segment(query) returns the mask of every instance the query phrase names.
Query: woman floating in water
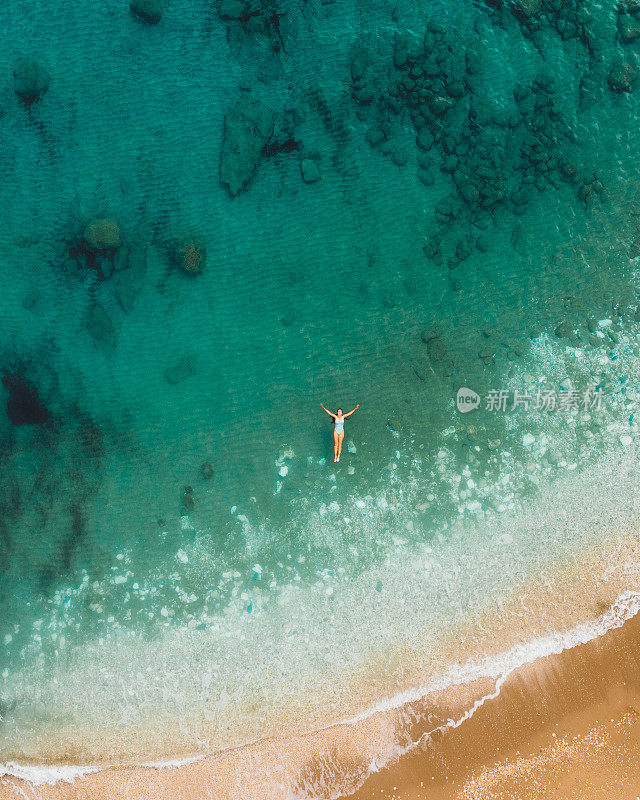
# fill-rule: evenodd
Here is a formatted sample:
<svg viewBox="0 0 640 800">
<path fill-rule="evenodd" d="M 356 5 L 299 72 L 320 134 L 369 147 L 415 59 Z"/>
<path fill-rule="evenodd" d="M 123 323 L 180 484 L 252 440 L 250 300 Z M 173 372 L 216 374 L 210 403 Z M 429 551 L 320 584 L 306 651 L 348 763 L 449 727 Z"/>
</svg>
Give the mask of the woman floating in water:
<svg viewBox="0 0 640 800">
<path fill-rule="evenodd" d="M 351 415 L 359 408 L 359 404 L 351 411 L 345 414 L 341 408 L 338 408 L 336 415 L 330 411 L 321 403 L 322 408 L 334 419 L 334 462 L 339 462 L 341 454 L 343 438 L 344 438 L 344 422 L 345 418 Z"/>
</svg>

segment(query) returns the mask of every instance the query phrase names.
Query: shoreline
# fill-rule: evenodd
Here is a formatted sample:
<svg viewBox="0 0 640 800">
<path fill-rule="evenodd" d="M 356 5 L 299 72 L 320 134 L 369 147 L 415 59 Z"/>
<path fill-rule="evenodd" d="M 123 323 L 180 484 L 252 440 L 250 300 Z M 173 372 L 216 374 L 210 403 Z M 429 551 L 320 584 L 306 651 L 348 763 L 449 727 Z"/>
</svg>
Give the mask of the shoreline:
<svg viewBox="0 0 640 800">
<path fill-rule="evenodd" d="M 522 798 L 574 798 L 590 796 L 589 792 L 604 791 L 608 799 L 636 797 L 640 784 L 636 766 L 640 758 L 640 612 L 625 623 L 584 644 L 536 660 L 517 669 L 507 677 L 499 692 L 461 725 L 432 738 L 430 745 L 400 757 L 391 765 L 371 776 L 357 792 L 349 796 L 354 800 L 381 798 L 447 800 L 518 800 Z"/>
<path fill-rule="evenodd" d="M 616 483 L 622 468 L 637 463 L 630 456 L 590 471 L 579 485 L 572 480 L 555 485 L 532 520 L 529 511 L 490 520 L 490 540 L 460 549 L 455 529 L 450 536 L 451 544 L 434 556 L 429 547 L 418 556 L 401 554 L 389 572 L 400 577 L 392 582 L 377 570 L 363 574 L 331 598 L 312 593 L 294 637 L 279 644 L 283 620 L 300 609 L 299 595 L 291 594 L 277 615 L 242 615 L 245 651 L 260 647 L 264 636 L 275 645 L 260 661 L 266 679 L 255 673 L 239 699 L 217 708 L 218 683 L 200 692 L 200 676 L 194 665 L 206 665 L 234 627 L 199 631 L 171 627 L 165 636 L 149 642 L 133 633 L 79 650 L 74 662 L 61 661 L 57 672 L 16 674 L 13 685 L 5 684 L 5 697 L 21 699 L 16 713 L 28 724 L 31 709 L 47 708 L 51 722 L 32 732 L 7 717 L 0 763 L 97 766 L 139 765 L 220 753 L 285 737 L 291 742 L 345 722 L 360 723 L 367 716 L 420 700 L 426 694 L 475 679 L 480 674 L 498 675 L 549 651 L 548 636 L 570 634 L 563 647 L 575 644 L 570 631 L 589 621 L 590 629 L 580 636 L 587 639 L 604 631 L 598 620 L 626 590 L 640 591 L 639 517 L 620 499 L 605 510 L 594 505 L 601 483 Z M 369 654 L 366 660 L 351 657 L 352 639 L 328 660 L 329 670 L 297 670 L 305 679 L 304 686 L 286 680 L 286 655 L 313 655 L 313 648 L 303 647 L 306 632 L 317 629 L 315 619 L 341 618 L 360 608 L 362 620 L 375 620 L 380 629 L 363 627 L 356 652 Z M 118 688 L 120 676 L 136 691 L 139 672 L 157 664 L 147 685 L 154 689 L 181 678 L 180 695 L 174 691 L 173 706 L 153 714 L 155 694 L 149 695 L 141 713 L 103 715 L 99 711 L 135 711 L 134 700 Z M 519 582 L 507 589 L 496 582 L 484 592 L 478 563 L 499 565 L 505 562 Z M 565 531 L 565 544 L 552 559 L 547 556 L 548 531 Z M 95 682 L 89 698 L 82 677 L 113 664 L 122 666 Z M 445 591 L 434 597 L 430 590 L 432 581 L 465 587 L 465 595 L 451 597 Z M 575 514 L 565 508 L 580 509 L 582 536 L 573 536 Z M 43 687 L 35 699 L 28 694 L 29 685 Z M 457 578 L 460 568 L 470 571 L 464 582 Z M 381 591 L 371 591 L 379 577 L 384 582 Z M 480 673 L 491 659 L 500 663 Z M 57 685 L 66 687 L 58 703 Z M 536 550 L 519 544 L 532 540 Z M 519 531 L 515 541 L 504 534 Z M 565 504 L 558 510 L 558 493 Z M 176 698 L 185 700 L 176 710 Z"/>
<path fill-rule="evenodd" d="M 575 678 L 581 663 L 594 663 L 591 672 L 605 686 L 608 678 L 598 666 L 602 656 L 640 643 L 640 595 L 627 591 L 603 616 L 550 638 L 546 644 L 552 651 L 528 659 L 526 645 L 519 664 L 500 674 L 499 663 L 494 660 L 493 671 L 480 664 L 468 673 L 468 681 L 404 698 L 402 703 L 371 709 L 366 714 L 293 739 L 267 739 L 218 753 L 133 765 L 21 767 L 8 763 L 0 780 L 0 800 L 28 791 L 41 800 L 70 800 L 80 795 L 88 800 L 123 797 L 134 786 L 139 793 L 152 790 L 157 798 L 199 799 L 203 787 L 215 787 L 216 797 L 278 797 L 280 789 L 305 786 L 311 797 L 324 797 L 320 787 L 327 786 L 326 796 L 364 798 L 372 797 L 421 798 L 426 774 L 429 780 L 429 798 L 448 800 L 465 797 L 492 798 L 492 794 L 456 794 L 457 789 L 472 781 L 491 762 L 489 737 L 483 733 L 483 726 L 504 727 L 504 717 L 521 718 L 518 703 L 521 696 L 523 711 L 550 710 L 544 692 L 562 684 L 564 671 Z M 527 743 L 526 731 L 519 730 L 512 743 L 497 744 L 496 753 L 515 751 L 520 742 Z M 584 714 L 586 706 L 583 695 L 573 710 Z M 640 668 L 636 679 L 640 720 Z M 577 677 L 576 684 L 584 685 L 589 676 Z M 414 743 L 429 740 L 426 751 Z M 529 649 L 541 645 L 541 640 L 529 642 Z M 533 724 L 531 738 L 541 733 Z M 376 761 L 387 748 L 383 764 Z M 511 723 L 507 727 L 507 737 L 514 733 Z"/>
</svg>

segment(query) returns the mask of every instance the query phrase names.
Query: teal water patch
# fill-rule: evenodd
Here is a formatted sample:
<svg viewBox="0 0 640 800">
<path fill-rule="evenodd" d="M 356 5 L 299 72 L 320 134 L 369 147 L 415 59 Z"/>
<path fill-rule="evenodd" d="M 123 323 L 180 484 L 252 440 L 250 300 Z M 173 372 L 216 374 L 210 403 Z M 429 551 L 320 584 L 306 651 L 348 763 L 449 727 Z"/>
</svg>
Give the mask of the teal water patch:
<svg viewBox="0 0 640 800">
<path fill-rule="evenodd" d="M 5 323 L 1 349 L 0 625 L 3 723 L 9 744 L 39 717 L 28 697 L 37 682 L 59 721 L 114 720 L 122 709 L 109 687 L 129 681 L 147 643 L 171 634 L 201 653 L 191 661 L 181 645 L 158 646 L 154 688 L 167 662 L 180 653 L 185 677 L 211 671 L 207 697 L 229 692 L 227 673 L 248 685 L 264 666 L 255 650 L 244 652 L 246 673 L 214 636 L 249 628 L 279 655 L 278 639 L 297 612 L 293 600 L 272 614 L 283 596 L 310 598 L 307 619 L 322 605 L 332 625 L 301 638 L 294 645 L 299 675 L 322 674 L 331 648 L 352 640 L 354 619 L 362 629 L 354 660 L 406 636 L 400 612 L 390 616 L 381 635 L 376 613 L 326 612 L 340 593 L 368 609 L 402 582 L 399 554 L 451 553 L 446 571 L 414 586 L 412 602 L 434 616 L 412 615 L 410 624 L 427 632 L 454 625 L 464 609 L 454 602 L 467 543 L 479 559 L 462 584 L 484 604 L 509 590 L 539 563 L 533 536 L 520 542 L 519 571 L 508 569 L 514 530 L 495 531 L 493 519 L 514 514 L 565 473 L 581 476 L 602 452 L 624 451 L 636 442 L 638 280 L 637 99 L 633 90 L 633 44 L 615 37 L 634 14 L 607 8 L 513 4 L 441 5 L 332 3 L 244 7 L 171 2 L 156 23 L 121 9 L 41 2 L 27 18 L 15 2 L 1 12 L 8 35 L 2 59 L 0 195 L 8 212 L 0 220 L 0 273 Z M 67 716 L 70 694 L 46 695 L 61 674 L 83 680 L 103 648 L 116 647 L 123 672 L 106 670 L 97 712 Z M 491 390 L 535 394 L 553 388 L 562 393 L 602 390 L 602 408 L 487 410 Z M 360 408 L 347 422 L 342 462 L 332 463 L 332 427 L 319 404 Z M 559 525 L 543 539 L 549 559 L 592 541 Z M 479 393 L 484 406 L 464 416 L 454 406 L 461 385 Z M 504 551 L 483 561 L 484 542 L 503 543 Z M 354 668 L 346 655 L 335 672 Z"/>
</svg>

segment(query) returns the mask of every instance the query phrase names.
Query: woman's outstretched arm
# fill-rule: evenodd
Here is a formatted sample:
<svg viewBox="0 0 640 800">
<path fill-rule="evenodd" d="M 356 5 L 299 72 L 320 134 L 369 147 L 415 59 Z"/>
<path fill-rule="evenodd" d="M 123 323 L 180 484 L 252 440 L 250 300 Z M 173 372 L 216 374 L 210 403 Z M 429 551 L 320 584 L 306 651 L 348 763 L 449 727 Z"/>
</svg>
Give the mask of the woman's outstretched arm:
<svg viewBox="0 0 640 800">
<path fill-rule="evenodd" d="M 333 412 L 330 411 L 321 403 L 322 408 L 332 417 L 333 417 L 335 420 L 336 416 Z"/>
<path fill-rule="evenodd" d="M 359 407 L 359 403 L 354 409 L 344 415 L 344 417 L 347 417 L 354 413 Z"/>
</svg>

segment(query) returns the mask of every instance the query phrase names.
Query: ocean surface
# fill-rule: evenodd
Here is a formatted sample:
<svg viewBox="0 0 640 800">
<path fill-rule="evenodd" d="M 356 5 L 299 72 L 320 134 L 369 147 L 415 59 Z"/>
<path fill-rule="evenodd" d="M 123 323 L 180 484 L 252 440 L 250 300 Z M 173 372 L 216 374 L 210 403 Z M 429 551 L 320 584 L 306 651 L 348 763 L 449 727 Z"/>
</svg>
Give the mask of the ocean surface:
<svg viewBox="0 0 640 800">
<path fill-rule="evenodd" d="M 638 528 L 638 413 L 640 361 L 640 80 L 640 9 L 631 1 L 620 4 L 573 0 L 367 0 L 176 0 L 108 3 L 8 0 L 0 10 L 0 298 L 0 762 L 8 772 L 31 766 L 156 762 L 217 752 L 269 737 L 301 734 L 349 719 L 465 672 L 464 666 L 605 616 L 615 598 L 597 591 L 613 575 L 620 592 L 640 589 L 628 542 Z M 342 461 L 333 464 L 333 427 L 320 405 L 359 408 L 346 422 Z M 575 580 L 592 589 L 593 604 L 574 602 Z M 502 619 L 494 637 L 480 636 L 485 617 Z M 305 796 L 336 796 L 328 780 Z"/>
</svg>

